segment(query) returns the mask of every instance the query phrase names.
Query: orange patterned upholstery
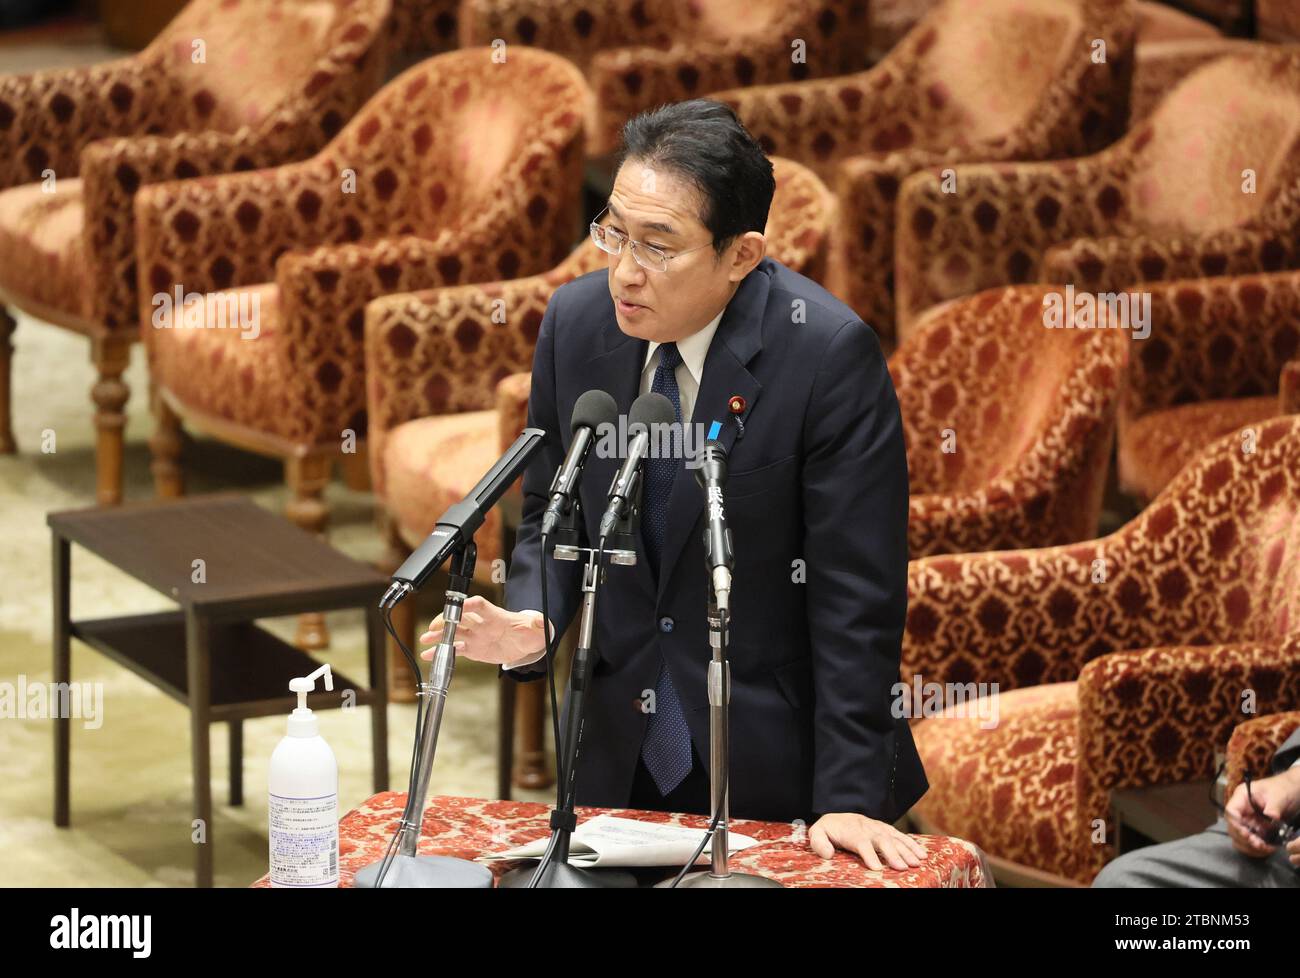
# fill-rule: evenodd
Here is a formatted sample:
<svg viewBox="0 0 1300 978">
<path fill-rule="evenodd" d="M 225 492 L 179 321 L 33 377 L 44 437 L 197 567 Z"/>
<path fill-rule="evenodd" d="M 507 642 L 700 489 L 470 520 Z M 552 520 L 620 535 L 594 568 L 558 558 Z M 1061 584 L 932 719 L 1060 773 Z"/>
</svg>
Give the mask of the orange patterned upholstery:
<svg viewBox="0 0 1300 978">
<path fill-rule="evenodd" d="M 1074 156 L 1100 149 L 1123 132 L 1128 110 L 1134 19 L 1126 0 L 945 0 L 872 70 L 849 76 L 715 93 L 714 97 L 733 106 L 746 126 L 769 152 L 801 160 L 833 181 L 842 211 L 833 240 L 830 287 L 890 344 L 894 337 L 894 209 L 900 184 L 921 168 L 984 160 L 1035 160 Z M 1106 62 L 1092 61 L 1094 41 L 1105 41 Z"/>
<path fill-rule="evenodd" d="M 1118 476 L 1120 489 L 1147 501 L 1153 497 L 1210 442 L 1231 432 L 1244 439 L 1262 421 L 1289 412 L 1279 393 L 1283 373 L 1289 361 L 1300 372 L 1300 271 L 1267 275 L 1182 281 L 1152 286 L 1152 336 L 1135 344 L 1119 418 Z"/>
<path fill-rule="evenodd" d="M 1138 16 L 1138 44 L 1159 43 L 1212 39 L 1222 37 L 1221 31 L 1208 21 L 1183 12 L 1163 2 L 1147 2 L 1143 0 L 1135 4 Z"/>
<path fill-rule="evenodd" d="M 367 307 L 366 336 L 370 417 L 370 455 L 373 488 L 394 518 L 402 537 L 413 546 L 428 533 L 444 508 L 436 501 L 461 499 L 525 425 L 533 348 L 550 295 L 561 285 L 585 273 L 608 269 L 609 257 L 587 241 L 551 272 L 526 279 L 387 297 Z M 773 160 L 776 189 L 766 231 L 769 254 L 805 275 L 821 270 L 835 205 L 829 191 L 808 169 L 779 158 Z M 499 534 L 495 525 L 477 536 L 480 565 L 499 555 Z M 472 345 L 461 341 L 467 334 L 476 337 Z"/>
<path fill-rule="evenodd" d="M 461 0 L 392 0 L 392 10 L 389 28 L 389 48 L 395 53 L 440 53 L 455 49 L 458 45 L 458 11 Z"/>
<path fill-rule="evenodd" d="M 132 201 L 139 187 L 156 182 L 279 164 L 314 152 L 333 136 L 378 86 L 386 64 L 381 35 L 389 15 L 389 0 L 192 0 L 144 51 L 131 57 L 89 67 L 0 76 L 0 188 L 0 245 L 0 290 L 15 304 L 42 306 L 89 323 L 88 330 L 135 331 L 137 307 Z"/>
<path fill-rule="evenodd" d="M 1246 773 L 1253 778 L 1262 778 L 1270 775 L 1270 763 L 1273 755 L 1300 725 L 1300 712 L 1295 711 L 1267 715 L 1244 721 L 1236 726 L 1228 743 L 1226 768 L 1228 797 L 1243 780 Z"/>
<path fill-rule="evenodd" d="M 1139 282 L 1279 270 L 1300 261 L 1300 50 L 1262 46 L 1256 55 L 1221 58 L 1196 71 L 1171 92 L 1152 115 L 1111 148 L 1093 156 L 1061 162 L 976 164 L 955 168 L 956 194 L 945 193 L 935 171 L 916 174 L 904 184 L 899 198 L 896 272 L 900 330 L 920 311 L 940 301 L 1002 284 L 1030 281 L 1070 283 L 1080 290 L 1113 291 Z"/>
<path fill-rule="evenodd" d="M 1130 129 L 1147 119 L 1165 97 L 1190 74 L 1219 58 L 1230 55 L 1251 54 L 1262 51 L 1258 42 L 1217 37 L 1218 38 L 1174 40 L 1138 44 L 1130 105 Z"/>
<path fill-rule="evenodd" d="M 144 294 L 231 292 L 264 297 L 260 334 L 251 339 L 227 329 L 151 328 L 148 304 L 140 311 L 156 383 L 189 413 L 234 422 L 264 436 L 281 449 L 337 451 L 344 431 L 365 432 L 364 304 L 384 294 L 461 282 L 490 281 L 551 268 L 565 253 L 577 230 L 583 130 L 591 95 L 576 68 L 557 56 L 519 47 L 500 65 L 487 49 L 457 51 L 426 60 L 389 83 L 325 149 L 309 160 L 273 169 L 153 187 L 139 194 L 140 275 Z M 206 352 L 210 370 L 194 370 L 194 356 Z M 467 328 L 458 339 L 471 347 L 478 339 Z"/>
<path fill-rule="evenodd" d="M 1088 883 L 1110 857 L 1109 793 L 1113 790 L 1213 777 L 1215 750 L 1227 742 L 1248 689 L 1259 712 L 1300 709 L 1300 416 L 1264 423 L 1251 453 L 1234 437 L 1219 440 L 1178 476 L 1145 512 L 1113 535 L 1091 542 L 1044 549 L 931 557 L 911 563 L 902 674 L 929 683 L 999 683 L 996 723 L 967 706 L 922 719 L 913 730 L 932 787 L 915 809 L 925 825 L 957 831 L 995 857 L 1068 880 Z"/>
<path fill-rule="evenodd" d="M 466 0 L 461 10 L 461 44 L 525 44 L 559 52 L 582 66 L 597 96 L 597 112 L 588 150 L 594 157 L 616 150 L 622 125 L 634 114 L 659 105 L 692 98 L 720 89 L 839 74 L 860 69 L 867 63 L 867 0 Z"/>
<path fill-rule="evenodd" d="M 933 554 L 1045 546 L 1095 537 L 1114 432 L 1114 420 L 1130 337 L 1117 329 L 1045 328 L 1043 287 L 1025 286 L 993 291 L 938 307 L 891 358 L 888 366 L 899 398 L 907 447 L 910 490 L 909 540 L 912 559 Z"/>
<path fill-rule="evenodd" d="M 1258 34 L 1263 39 L 1284 43 L 1300 43 L 1300 6 L 1293 0 L 1255 0 L 1255 15 Z"/>
</svg>

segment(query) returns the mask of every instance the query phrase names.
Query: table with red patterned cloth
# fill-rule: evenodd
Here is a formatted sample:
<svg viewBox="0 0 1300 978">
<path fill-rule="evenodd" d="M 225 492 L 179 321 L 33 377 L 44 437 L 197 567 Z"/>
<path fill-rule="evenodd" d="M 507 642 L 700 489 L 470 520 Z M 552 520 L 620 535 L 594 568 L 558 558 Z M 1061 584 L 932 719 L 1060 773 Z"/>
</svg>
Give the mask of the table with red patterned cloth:
<svg viewBox="0 0 1300 978">
<path fill-rule="evenodd" d="M 992 877 L 980 849 L 961 839 L 924 835 L 916 836 L 929 853 L 923 865 L 904 871 L 867 869 L 858 856 L 840 851 L 828 861 L 813 853 L 806 840 L 806 828 L 789 824 L 735 819 L 730 830 L 757 839 L 758 844 L 731 858 L 732 869 L 775 879 L 787 887 L 966 888 L 993 886 Z M 473 859 L 485 853 L 506 850 L 546 835 L 550 808 L 538 803 L 441 796 L 433 798 L 424 814 L 420 853 Z M 339 832 L 340 886 L 351 887 L 355 872 L 382 857 L 406 802 L 405 792 L 385 792 L 374 796 L 341 818 Z M 705 830 L 709 822 L 705 816 L 631 810 L 578 807 L 578 822 L 602 813 Z M 522 862 L 497 860 L 486 863 L 497 877 Z M 252 885 L 269 887 L 266 875 Z"/>
</svg>

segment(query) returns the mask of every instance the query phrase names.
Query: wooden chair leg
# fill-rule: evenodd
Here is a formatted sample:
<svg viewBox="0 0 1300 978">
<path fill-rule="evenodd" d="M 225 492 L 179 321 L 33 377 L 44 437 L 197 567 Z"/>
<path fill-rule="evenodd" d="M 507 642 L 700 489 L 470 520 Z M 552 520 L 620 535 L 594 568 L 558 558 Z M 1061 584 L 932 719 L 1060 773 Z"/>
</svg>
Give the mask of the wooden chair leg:
<svg viewBox="0 0 1300 978">
<path fill-rule="evenodd" d="M 498 749 L 497 770 L 498 774 L 497 797 L 503 800 L 511 800 L 514 763 L 514 744 L 516 728 L 516 705 L 520 685 L 526 689 L 539 684 L 535 682 L 522 684 L 503 676 L 498 680 Z"/>
<path fill-rule="evenodd" d="M 291 496 L 286 508 L 286 516 L 300 528 L 315 534 L 324 535 L 328 520 L 328 508 L 322 498 L 332 470 L 332 457 L 325 455 L 316 454 L 285 459 L 286 478 Z M 312 651 L 329 647 L 329 635 L 323 613 L 308 613 L 299 616 L 294 643 L 303 650 Z"/>
<path fill-rule="evenodd" d="M 130 340 L 128 336 L 108 334 L 92 339 L 92 357 L 98 376 L 90 394 L 95 405 L 97 500 L 100 506 L 116 506 L 122 501 L 124 427 L 126 418 L 124 409 L 131 391 L 121 377 L 129 362 Z"/>
<path fill-rule="evenodd" d="M 519 729 L 519 747 L 514 782 L 519 787 L 531 789 L 544 789 L 554 783 L 554 778 L 549 766 L 545 748 L 545 724 L 547 713 L 548 687 L 545 679 L 521 684 L 516 694 L 516 723 Z M 557 675 L 557 688 L 561 684 Z"/>
<path fill-rule="evenodd" d="M 155 421 L 155 430 L 149 441 L 152 457 L 151 470 L 154 480 L 156 496 L 167 499 L 179 498 L 184 495 L 184 475 L 179 460 L 183 440 L 180 419 L 167 403 L 164 397 L 159 393 L 154 396 L 153 410 Z"/>
<path fill-rule="evenodd" d="M 12 430 L 11 405 L 11 379 L 13 347 L 11 338 L 16 326 L 16 321 L 3 306 L 0 306 L 0 454 L 13 454 L 16 450 L 16 442 Z"/>
</svg>

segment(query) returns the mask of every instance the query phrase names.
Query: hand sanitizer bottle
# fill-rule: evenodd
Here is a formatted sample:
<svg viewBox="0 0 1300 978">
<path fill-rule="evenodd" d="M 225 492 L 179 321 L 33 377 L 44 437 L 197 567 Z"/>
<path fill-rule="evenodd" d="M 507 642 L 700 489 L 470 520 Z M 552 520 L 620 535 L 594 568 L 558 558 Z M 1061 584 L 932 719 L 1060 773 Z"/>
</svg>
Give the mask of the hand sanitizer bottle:
<svg viewBox="0 0 1300 978">
<path fill-rule="evenodd" d="M 269 831 L 270 879 L 272 887 L 324 888 L 338 886 L 338 772 L 335 754 L 319 733 L 317 720 L 306 704 L 307 694 L 315 689 L 315 679 L 323 675 L 326 691 L 334 688 L 329 664 L 325 664 L 308 676 L 290 680 L 289 689 L 298 695 L 298 706 L 287 720 L 287 733 L 271 755 L 269 777 Z"/>
</svg>

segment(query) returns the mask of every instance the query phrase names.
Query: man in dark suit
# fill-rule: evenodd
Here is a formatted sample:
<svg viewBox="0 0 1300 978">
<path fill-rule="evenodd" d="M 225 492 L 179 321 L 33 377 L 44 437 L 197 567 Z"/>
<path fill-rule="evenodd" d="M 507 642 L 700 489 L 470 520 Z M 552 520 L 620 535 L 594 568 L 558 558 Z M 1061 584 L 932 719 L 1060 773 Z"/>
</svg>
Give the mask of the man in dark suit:
<svg viewBox="0 0 1300 978">
<path fill-rule="evenodd" d="M 625 415 L 638 394 L 653 390 L 670 399 L 681 421 L 708 429 L 716 421 L 730 460 L 724 503 L 736 550 L 732 606 L 731 810 L 737 817 L 810 822 L 810 845 L 827 858 L 835 846 L 859 853 L 870 867 L 918 865 L 924 848 L 892 826 L 928 787 L 908 726 L 891 708 L 906 608 L 908 479 L 898 403 L 876 337 L 854 312 L 819 286 L 764 255 L 766 223 L 774 186 L 771 164 L 728 107 L 700 99 L 642 114 L 625 126 L 623 162 L 592 237 L 609 255 L 609 271 L 589 274 L 557 290 L 540 325 L 527 421 L 551 437 L 524 477 L 524 510 L 506 590 L 506 611 L 477 596 L 466 601 L 458 653 L 500 665 L 513 679 L 535 679 L 544 675 L 541 576 L 547 574 L 550 617 L 559 634 L 579 609 L 579 565 L 542 558 L 539 535 L 550 483 L 570 444 L 570 417 L 578 397 L 591 388 L 607 390 Z M 684 458 L 646 460 L 642 514 L 643 551 L 635 567 L 610 566 L 598 593 L 594 681 L 587 702 L 576 795 L 581 804 L 708 813 L 707 576 L 702 539 L 704 496 Z M 618 459 L 593 450 L 580 489 L 587 542 L 593 542 Z M 437 618 L 422 640 L 437 642 L 442 624 Z"/>
</svg>

